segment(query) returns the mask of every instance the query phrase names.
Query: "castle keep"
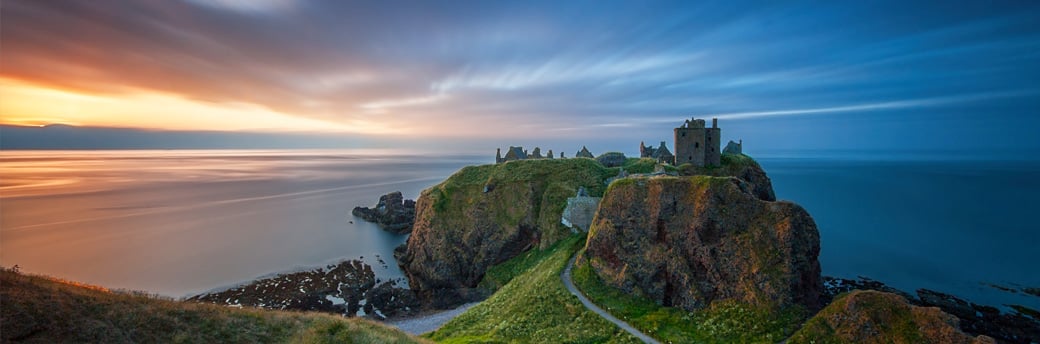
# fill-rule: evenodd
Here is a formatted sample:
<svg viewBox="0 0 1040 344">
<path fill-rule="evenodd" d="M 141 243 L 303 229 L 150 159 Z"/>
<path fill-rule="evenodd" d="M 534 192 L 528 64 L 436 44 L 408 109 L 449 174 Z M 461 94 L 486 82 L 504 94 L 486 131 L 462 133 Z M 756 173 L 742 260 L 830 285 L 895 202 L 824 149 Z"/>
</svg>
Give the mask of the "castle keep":
<svg viewBox="0 0 1040 344">
<path fill-rule="evenodd" d="M 704 119 L 695 119 L 686 120 L 682 126 L 674 129 L 675 155 L 674 165 L 677 166 L 687 163 L 700 167 L 705 166 L 719 166 L 721 163 L 721 153 L 720 149 L 721 133 L 721 129 L 717 125 L 717 119 L 712 119 L 712 128 L 706 128 Z"/>
</svg>

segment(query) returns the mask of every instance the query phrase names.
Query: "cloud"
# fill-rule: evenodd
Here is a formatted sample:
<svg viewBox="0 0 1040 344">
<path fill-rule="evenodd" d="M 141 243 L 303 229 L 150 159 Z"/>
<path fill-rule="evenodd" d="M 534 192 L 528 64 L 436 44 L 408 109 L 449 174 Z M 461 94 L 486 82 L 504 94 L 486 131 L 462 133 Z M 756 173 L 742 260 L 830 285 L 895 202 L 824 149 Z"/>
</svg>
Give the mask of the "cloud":
<svg viewBox="0 0 1040 344">
<path fill-rule="evenodd" d="M 815 108 L 792 109 L 786 110 L 774 110 L 734 113 L 725 113 L 711 116 L 721 119 L 735 120 L 740 119 L 750 119 L 764 117 L 830 114 L 848 112 L 857 112 L 861 113 L 881 110 L 910 109 L 940 106 L 1004 98 L 1034 96 L 1040 94 L 1040 90 L 1023 90 L 1019 91 L 993 92 L 975 94 L 892 101 L 874 103 Z"/>
<path fill-rule="evenodd" d="M 296 7 L 300 2 L 299 0 L 184 0 L 195 5 L 204 6 L 250 14 L 271 14 L 292 9 Z"/>
<path fill-rule="evenodd" d="M 519 137 L 566 132 L 572 135 L 598 136 L 605 132 L 625 134 L 625 130 L 693 114 L 721 113 L 734 119 L 804 114 L 835 114 L 892 109 L 924 108 L 954 102 L 999 102 L 1010 97 L 946 97 L 1032 89 L 1040 75 L 1040 30 L 1033 23 L 1040 21 L 1039 4 L 937 6 L 899 3 L 834 4 L 625 3 L 619 4 L 537 1 L 519 3 L 483 2 L 416 3 L 279 0 L 158 1 L 106 2 L 12 0 L 4 2 L 1 77 L 69 92 L 118 97 L 132 93 L 153 92 L 216 105 L 245 104 L 264 111 L 348 126 L 363 122 L 402 133 L 428 136 Z"/>
</svg>

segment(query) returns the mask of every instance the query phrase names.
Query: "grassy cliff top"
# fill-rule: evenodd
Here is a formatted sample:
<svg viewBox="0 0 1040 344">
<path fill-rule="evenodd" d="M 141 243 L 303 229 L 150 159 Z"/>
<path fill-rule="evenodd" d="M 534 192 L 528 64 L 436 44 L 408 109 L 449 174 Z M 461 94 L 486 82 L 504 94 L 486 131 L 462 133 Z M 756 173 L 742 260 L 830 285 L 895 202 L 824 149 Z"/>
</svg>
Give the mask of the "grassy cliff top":
<svg viewBox="0 0 1040 344">
<path fill-rule="evenodd" d="M 448 190 L 460 187 L 477 185 L 482 186 L 495 184 L 536 180 L 548 183 L 572 183 L 588 187 L 590 192 L 595 192 L 602 195 L 603 189 L 602 181 L 618 173 L 617 169 L 606 168 L 594 159 L 586 158 L 569 158 L 565 159 L 534 159 L 511 161 L 500 164 L 490 164 L 464 167 L 444 181 L 430 189 L 444 189 Z"/>
<path fill-rule="evenodd" d="M 727 154 L 725 153 L 721 155 L 721 166 L 702 167 L 698 167 L 688 163 L 678 166 L 678 170 L 681 175 L 700 175 L 723 176 L 737 176 L 744 170 L 750 168 L 761 169 L 758 163 L 751 157 L 743 154 Z"/>
<path fill-rule="evenodd" d="M 372 321 L 346 318 L 324 314 L 233 308 L 209 304 L 172 301 L 141 295 L 110 292 L 103 288 L 43 277 L 21 274 L 5 269 L 0 272 L 0 297 L 4 305 L 0 308 L 0 342 L 93 342 L 116 343 L 142 342 L 203 343 L 223 342 L 228 343 L 286 342 L 293 343 L 415 343 L 424 342 L 395 329 Z"/>
</svg>

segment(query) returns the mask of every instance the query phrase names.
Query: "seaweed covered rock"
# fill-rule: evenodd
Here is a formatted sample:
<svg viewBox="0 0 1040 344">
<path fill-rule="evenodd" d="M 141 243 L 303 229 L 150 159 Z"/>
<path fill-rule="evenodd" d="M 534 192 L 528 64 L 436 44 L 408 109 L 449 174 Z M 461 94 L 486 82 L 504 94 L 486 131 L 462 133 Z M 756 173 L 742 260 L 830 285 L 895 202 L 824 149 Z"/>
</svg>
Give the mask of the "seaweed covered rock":
<svg viewBox="0 0 1040 344">
<path fill-rule="evenodd" d="M 375 208 L 360 207 L 356 207 L 352 210 L 352 214 L 361 218 L 367 221 L 375 223 L 385 230 L 400 234 L 407 233 L 411 231 L 415 216 L 415 202 L 412 200 L 404 200 L 400 191 L 395 191 L 388 194 L 381 196 Z"/>
<path fill-rule="evenodd" d="M 601 202 L 587 241 L 587 254 L 595 271 L 605 282 L 630 294 L 647 297 L 662 305 L 696 310 L 720 300 L 734 300 L 758 306 L 777 307 L 801 305 L 811 309 L 817 309 L 822 288 L 819 261 L 819 233 L 813 220 L 805 210 L 794 203 L 764 201 L 751 194 L 747 183 L 737 178 L 696 176 L 685 177 L 626 178 L 611 183 Z"/>
<path fill-rule="evenodd" d="M 593 196 L 603 194 L 605 179 L 617 173 L 590 159 L 541 159 L 510 161 L 502 164 L 465 167 L 441 183 L 422 192 L 417 202 L 415 227 L 404 250 L 395 253 L 409 280 L 409 284 L 425 304 L 439 308 L 449 307 L 485 295 L 476 287 L 489 267 L 506 261 L 533 247 L 545 248 L 569 235 L 571 231 L 561 223 L 561 216 L 569 198 L 583 186 Z"/>
<path fill-rule="evenodd" d="M 717 167 L 699 167 L 689 164 L 684 164 L 679 167 L 679 174 L 685 176 L 703 175 L 712 176 L 732 176 L 740 179 L 746 182 L 752 194 L 762 200 L 775 202 L 776 198 L 771 183 L 771 181 L 759 164 L 754 159 L 742 154 L 722 154 L 721 159 L 721 165 Z"/>
<path fill-rule="evenodd" d="M 883 292 L 855 290 L 839 297 L 813 317 L 798 331 L 790 338 L 789 343 L 978 343 L 996 343 L 992 338 L 985 336 L 973 337 L 959 330 L 959 320 L 935 307 L 920 307 L 910 305 L 905 298 L 895 294 Z"/>
</svg>

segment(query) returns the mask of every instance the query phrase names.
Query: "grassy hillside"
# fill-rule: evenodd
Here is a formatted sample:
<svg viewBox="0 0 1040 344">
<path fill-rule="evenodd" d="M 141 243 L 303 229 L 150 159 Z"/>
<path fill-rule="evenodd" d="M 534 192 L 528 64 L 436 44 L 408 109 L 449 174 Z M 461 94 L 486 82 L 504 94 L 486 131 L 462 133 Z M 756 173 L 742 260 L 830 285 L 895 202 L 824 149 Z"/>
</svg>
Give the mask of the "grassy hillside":
<svg viewBox="0 0 1040 344">
<path fill-rule="evenodd" d="M 638 343 L 637 339 L 622 331 L 597 315 L 586 310 L 575 297 L 567 292 L 559 276 L 570 257 L 583 243 L 584 235 L 574 235 L 543 251 L 537 251 L 522 255 L 493 269 L 496 283 L 508 280 L 493 296 L 454 319 L 437 331 L 427 335 L 429 339 L 449 343 L 467 343 L 471 342 L 490 343 L 520 342 L 543 343 Z"/>
<path fill-rule="evenodd" d="M 68 342 L 91 342 L 114 343 L 145 342 L 197 343 L 212 342 L 241 343 L 274 342 L 305 343 L 412 343 L 423 342 L 393 328 L 370 321 L 322 314 L 230 308 L 216 305 L 163 300 L 145 296 L 111 292 L 101 288 L 17 273 L 4 269 L 0 275 L 0 342 L 20 341 L 45 343 Z"/>
<path fill-rule="evenodd" d="M 602 308 L 645 333 L 663 342 L 684 343 L 720 343 L 777 342 L 787 337 L 796 330 L 803 317 L 801 310 L 792 309 L 781 312 L 774 312 L 767 309 L 759 309 L 737 302 L 717 302 L 703 310 L 695 312 L 687 312 L 681 309 L 669 307 L 663 307 L 648 299 L 629 295 L 615 288 L 606 285 L 594 272 L 582 252 L 572 273 L 572 277 L 576 286 L 584 292 L 586 296 Z"/>
<path fill-rule="evenodd" d="M 424 196 L 430 196 L 434 212 L 430 214 L 436 217 L 435 225 L 439 228 L 471 228 L 475 209 L 486 209 L 486 214 L 493 223 L 506 228 L 529 226 L 540 230 L 541 245 L 543 249 L 568 236 L 571 231 L 559 222 L 568 198 L 574 196 L 579 187 L 584 187 L 594 196 L 601 195 L 605 189 L 605 180 L 617 174 L 617 169 L 605 168 L 594 159 L 580 158 L 564 159 L 539 159 L 512 161 L 506 163 L 464 167 L 443 182 L 424 191 Z"/>
</svg>

